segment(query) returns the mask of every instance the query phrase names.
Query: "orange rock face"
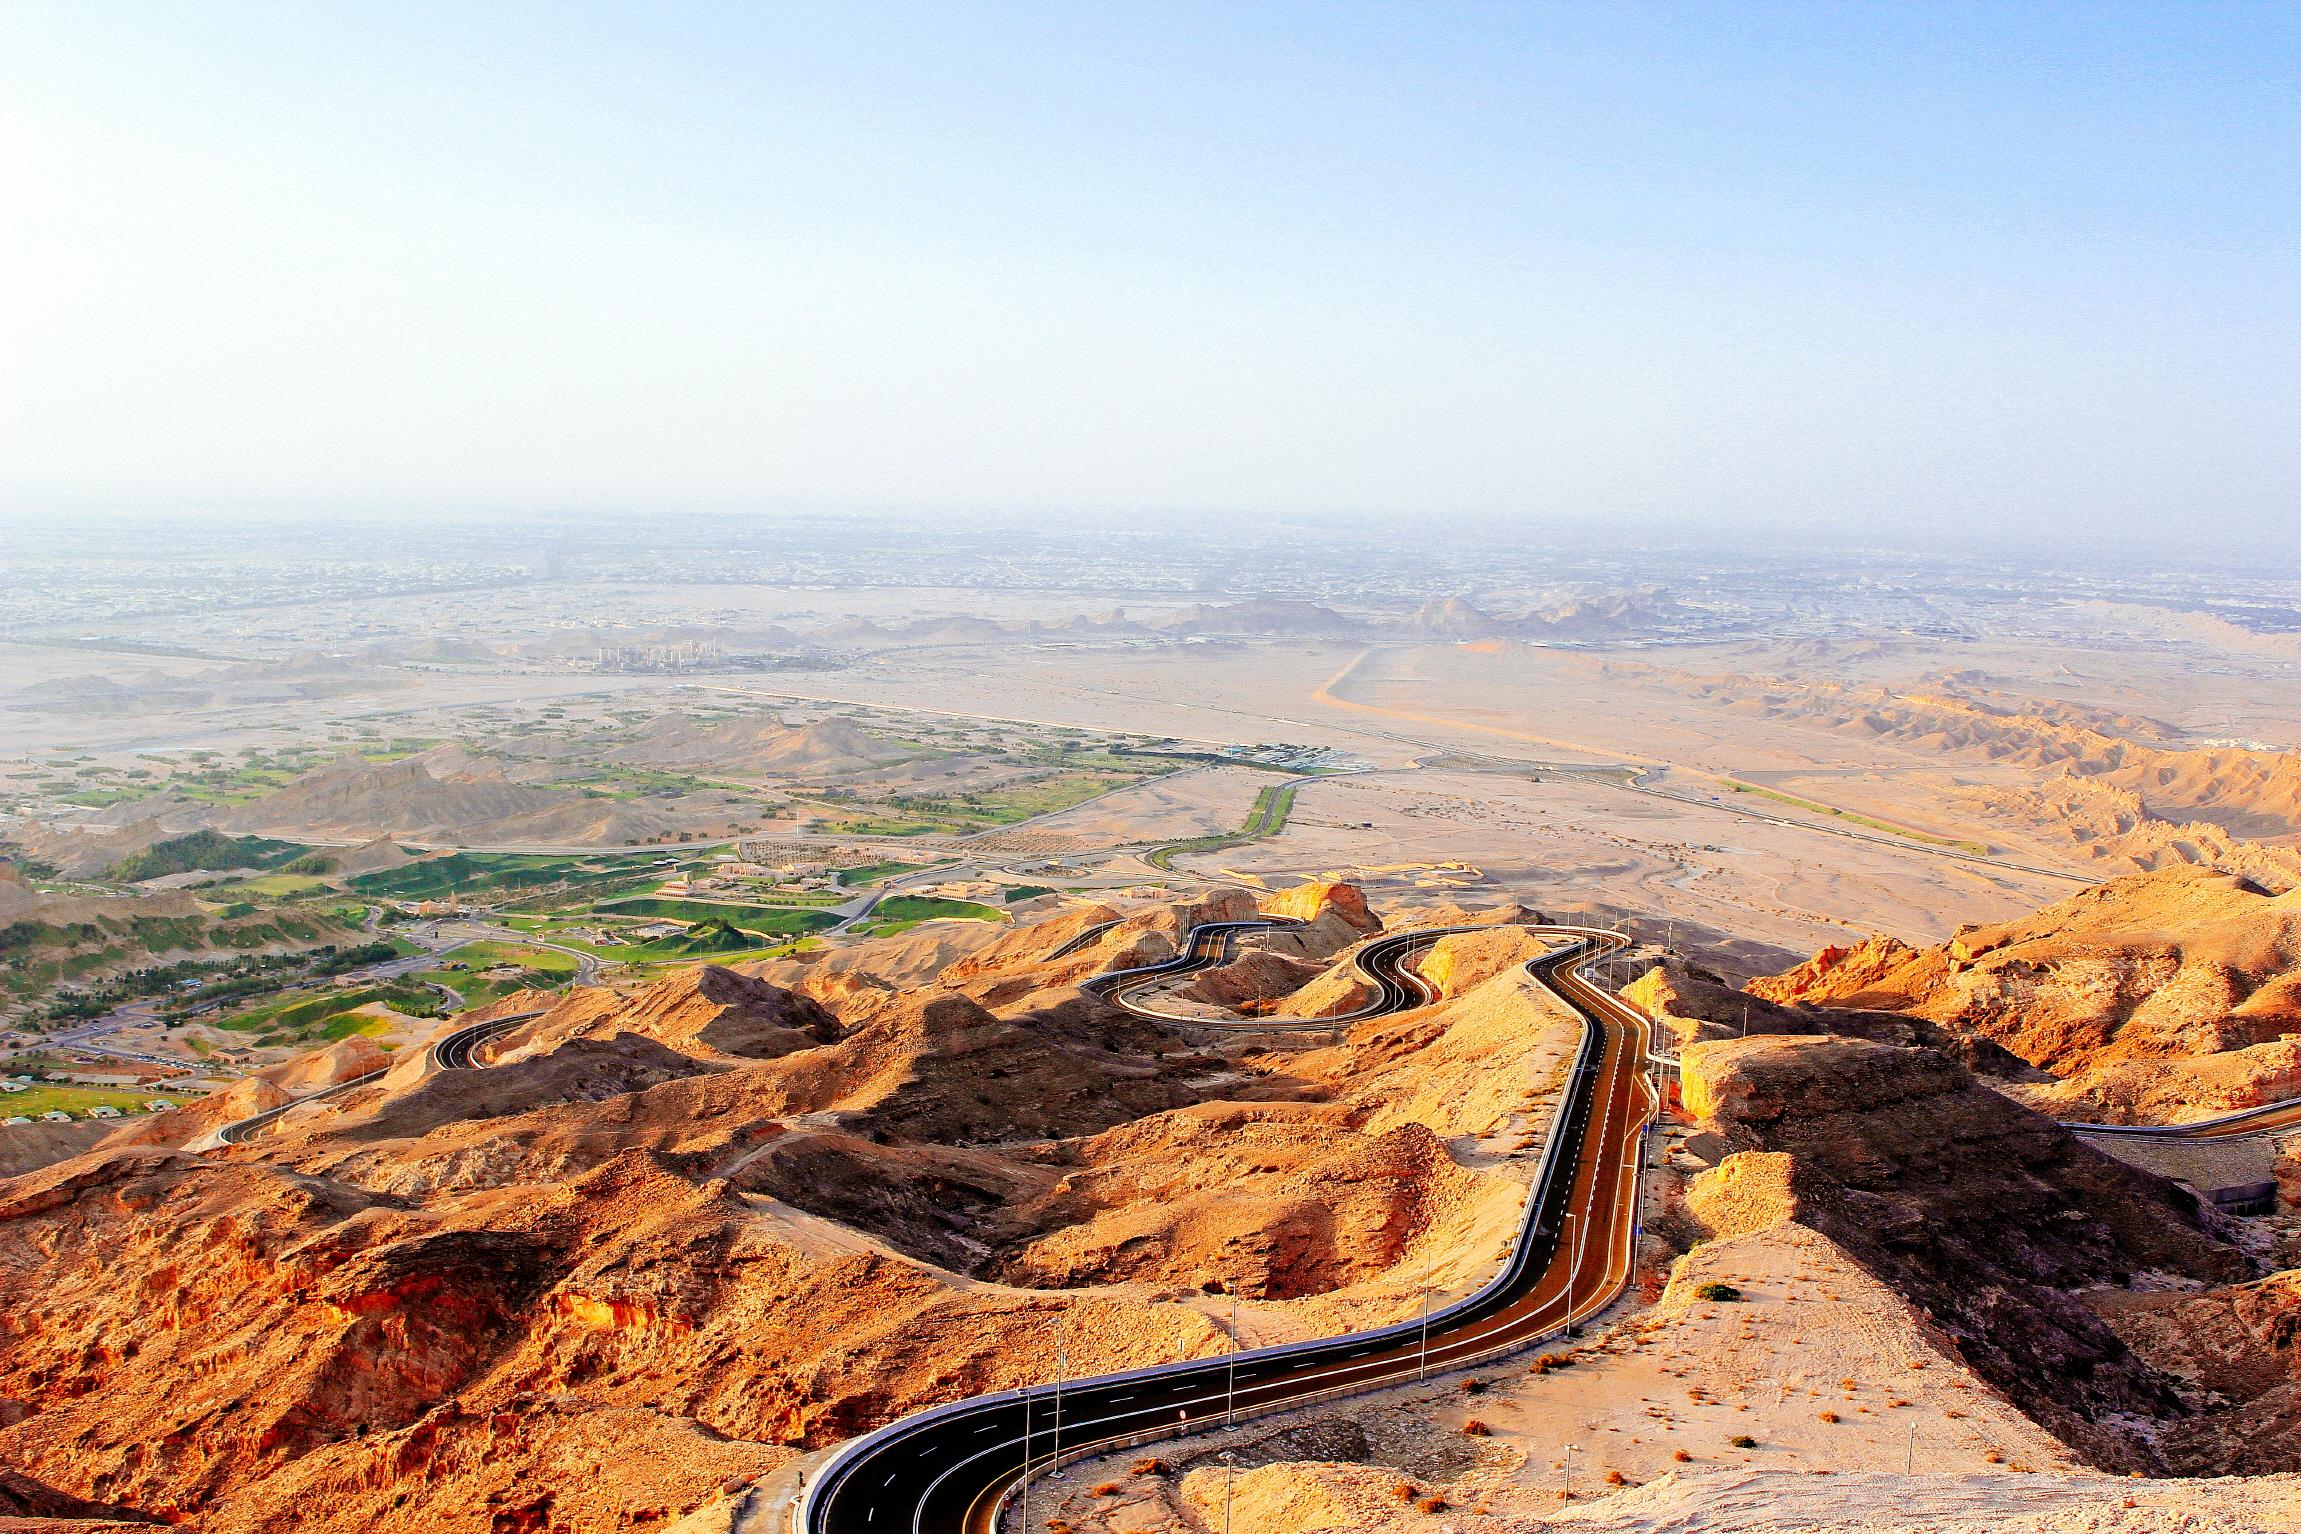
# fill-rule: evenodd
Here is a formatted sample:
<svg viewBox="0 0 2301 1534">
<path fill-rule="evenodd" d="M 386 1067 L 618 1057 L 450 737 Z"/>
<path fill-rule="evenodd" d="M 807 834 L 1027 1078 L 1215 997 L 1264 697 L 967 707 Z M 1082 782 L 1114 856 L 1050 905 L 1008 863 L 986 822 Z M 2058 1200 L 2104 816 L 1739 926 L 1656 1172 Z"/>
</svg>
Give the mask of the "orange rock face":
<svg viewBox="0 0 2301 1534">
<path fill-rule="evenodd" d="M 1849 950 L 1827 948 L 1796 970 L 1749 985 L 1753 997 L 1820 1008 L 1894 1012 L 1930 1021 L 1957 1034 L 1997 1044 L 2064 1083 L 2033 1098 L 2063 1116 L 2152 1121 L 2198 1117 L 2277 1099 L 2292 1091 L 2301 1032 L 2301 892 L 2276 895 L 2237 876 L 2185 865 L 2099 885 L 2016 921 L 1962 930 L 1947 943 L 1917 951 L 1885 938 Z"/>
</svg>

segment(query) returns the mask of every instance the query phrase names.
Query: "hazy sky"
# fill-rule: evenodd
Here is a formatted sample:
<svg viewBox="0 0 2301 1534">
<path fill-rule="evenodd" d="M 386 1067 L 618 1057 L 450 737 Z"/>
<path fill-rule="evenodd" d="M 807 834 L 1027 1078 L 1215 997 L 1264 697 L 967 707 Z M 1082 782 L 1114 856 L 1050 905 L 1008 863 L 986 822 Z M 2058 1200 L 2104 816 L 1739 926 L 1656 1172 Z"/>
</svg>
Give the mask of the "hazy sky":
<svg viewBox="0 0 2301 1534">
<path fill-rule="evenodd" d="M 2301 516 L 2301 5 L 1344 5 L 394 4 L 0 0 L 0 499 L 10 506 L 231 500 L 651 508 L 748 503 L 1516 514 L 1854 526 L 2295 532 Z"/>
</svg>

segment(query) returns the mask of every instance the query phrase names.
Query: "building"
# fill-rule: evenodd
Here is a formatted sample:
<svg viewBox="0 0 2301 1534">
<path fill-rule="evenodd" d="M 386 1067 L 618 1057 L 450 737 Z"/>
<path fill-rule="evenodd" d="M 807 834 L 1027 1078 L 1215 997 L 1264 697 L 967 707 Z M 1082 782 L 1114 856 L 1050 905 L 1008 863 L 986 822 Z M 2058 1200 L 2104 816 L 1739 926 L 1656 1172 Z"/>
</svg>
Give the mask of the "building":
<svg viewBox="0 0 2301 1534">
<path fill-rule="evenodd" d="M 45 1112 L 39 1116 L 42 1121 L 47 1122 L 68 1123 L 72 1122 L 72 1117 L 67 1111 L 51 1109 Z"/>
<path fill-rule="evenodd" d="M 113 1119 L 121 1117 L 122 1113 L 119 1108 L 108 1105 L 98 1105 L 88 1109 L 88 1117 L 92 1119 Z"/>
</svg>

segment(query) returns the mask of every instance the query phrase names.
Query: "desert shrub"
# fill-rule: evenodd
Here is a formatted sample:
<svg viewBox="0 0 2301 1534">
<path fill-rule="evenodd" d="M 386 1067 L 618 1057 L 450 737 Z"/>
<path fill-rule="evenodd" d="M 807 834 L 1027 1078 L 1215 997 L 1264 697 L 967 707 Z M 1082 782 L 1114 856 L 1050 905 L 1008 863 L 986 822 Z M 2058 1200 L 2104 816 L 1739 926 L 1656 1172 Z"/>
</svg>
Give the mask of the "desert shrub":
<svg viewBox="0 0 2301 1534">
<path fill-rule="evenodd" d="M 1699 1286 L 1695 1292 L 1697 1298 L 1705 1301 L 1728 1302 L 1740 1301 L 1742 1293 L 1736 1286 L 1721 1282 L 1708 1282 Z"/>
<path fill-rule="evenodd" d="M 1393 1485 L 1392 1494 L 1395 1499 L 1401 1502 L 1411 1503 L 1418 1494 L 1418 1489 L 1413 1483 L 1403 1481 Z"/>
<path fill-rule="evenodd" d="M 1681 1448 L 1673 1451 L 1672 1457 L 1675 1462 L 1682 1463 L 1689 1463 L 1692 1457 L 1688 1451 Z"/>
<path fill-rule="evenodd" d="M 1461 1429 L 1464 1434 L 1470 1436 L 1485 1437 L 1491 1435 L 1491 1428 L 1487 1423 L 1480 1419 L 1473 1418 L 1466 1421 Z"/>
<path fill-rule="evenodd" d="M 1449 1505 L 1442 1496 L 1430 1495 L 1421 1499 L 1416 1505 L 1421 1512 L 1434 1514 L 1445 1511 Z"/>
<path fill-rule="evenodd" d="M 1487 1389 L 1485 1382 L 1474 1377 L 1468 1377 L 1460 1381 L 1459 1388 L 1464 1394 L 1479 1394 Z"/>
<path fill-rule="evenodd" d="M 1121 1489 L 1118 1482 L 1102 1482 L 1092 1488 L 1092 1495 L 1100 1497 L 1114 1497 L 1119 1495 Z"/>
<path fill-rule="evenodd" d="M 1166 1474 L 1170 1467 L 1167 1462 L 1157 1457 L 1144 1457 L 1136 1461 L 1132 1467 L 1132 1473 L 1137 1476 Z"/>
<path fill-rule="evenodd" d="M 1839 1414 L 1831 1410 L 1824 1410 L 1818 1414 L 1821 1421 L 1830 1424 L 1837 1424 L 1841 1419 Z"/>
<path fill-rule="evenodd" d="M 1617 1469 L 1611 1469 L 1606 1472 L 1604 1480 L 1607 1485 L 1614 1486 L 1623 1486 L 1627 1484 L 1626 1478 L 1623 1472 Z"/>
<path fill-rule="evenodd" d="M 1757 1441 L 1749 1434 L 1736 1435 L 1729 1439 L 1730 1445 L 1737 1448 L 1747 1449 L 1756 1447 Z"/>
</svg>

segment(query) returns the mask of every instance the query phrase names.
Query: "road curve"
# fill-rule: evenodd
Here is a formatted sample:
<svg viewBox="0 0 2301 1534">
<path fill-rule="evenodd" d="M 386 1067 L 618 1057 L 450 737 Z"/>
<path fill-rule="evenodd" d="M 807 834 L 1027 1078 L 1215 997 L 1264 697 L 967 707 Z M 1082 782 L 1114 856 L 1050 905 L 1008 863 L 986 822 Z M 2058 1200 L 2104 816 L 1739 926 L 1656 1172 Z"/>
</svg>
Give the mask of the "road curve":
<svg viewBox="0 0 2301 1534">
<path fill-rule="evenodd" d="M 475 1052 L 486 1042 L 543 1013 L 538 1009 L 493 1018 L 460 1027 L 435 1040 L 426 1050 L 426 1071 L 481 1068 Z M 193 1141 L 185 1148 L 197 1150 L 220 1144 L 244 1144 L 261 1134 L 290 1111 L 343 1094 L 382 1078 L 390 1067 L 359 1076 L 224 1125 Z"/>
<path fill-rule="evenodd" d="M 2301 1126 L 2301 1098 L 2289 1098 L 2210 1118 L 2166 1125 L 2127 1125 L 2072 1121 L 2060 1121 L 2066 1129 L 2083 1135 L 2185 1140 L 2226 1140 L 2278 1133 Z"/>
<path fill-rule="evenodd" d="M 1258 1031 L 1293 1028 L 1321 1029 L 1426 1005 L 1438 999 L 1437 989 L 1406 965 L 1407 959 L 1442 936 L 1492 929 L 1485 924 L 1409 930 L 1381 935 L 1359 946 L 1350 956 L 1357 970 L 1373 989 L 1373 998 L 1347 1012 L 1308 1017 L 1216 1018 L 1163 1010 L 1139 998 L 1142 991 L 1176 977 L 1230 962 L 1239 938 L 1251 932 L 1284 929 L 1302 925 L 1291 918 L 1267 918 L 1209 923 L 1192 928 L 1176 955 L 1158 963 L 1110 972 L 1089 979 L 1084 986 L 1136 1015 L 1172 1024 Z"/>
<path fill-rule="evenodd" d="M 1623 942 L 1599 929 L 1539 926 L 1528 929 L 1564 945 L 1526 965 L 1528 976 L 1564 1001 L 1583 1021 L 1583 1038 L 1558 1104 L 1519 1231 L 1500 1273 L 1476 1293 L 1419 1318 L 1371 1331 L 974 1398 L 914 1414 L 844 1445 L 807 1483 L 794 1517 L 802 1534 L 988 1534 L 1027 1467 L 1035 1475 L 1077 1456 L 1219 1427 L 1229 1418 L 1284 1409 L 1470 1365 L 1538 1343 L 1611 1303 L 1628 1279 L 1635 1230 L 1643 1131 L 1660 1104 L 1646 1072 L 1648 1020 L 1580 975 L 1580 969 Z M 1400 1010 L 1436 999 L 1428 983 L 1403 968 L 1403 958 L 1435 932 L 1396 934 L 1361 950 L 1362 966 Z M 1204 952 L 1197 930 L 1165 972 Z"/>
</svg>

